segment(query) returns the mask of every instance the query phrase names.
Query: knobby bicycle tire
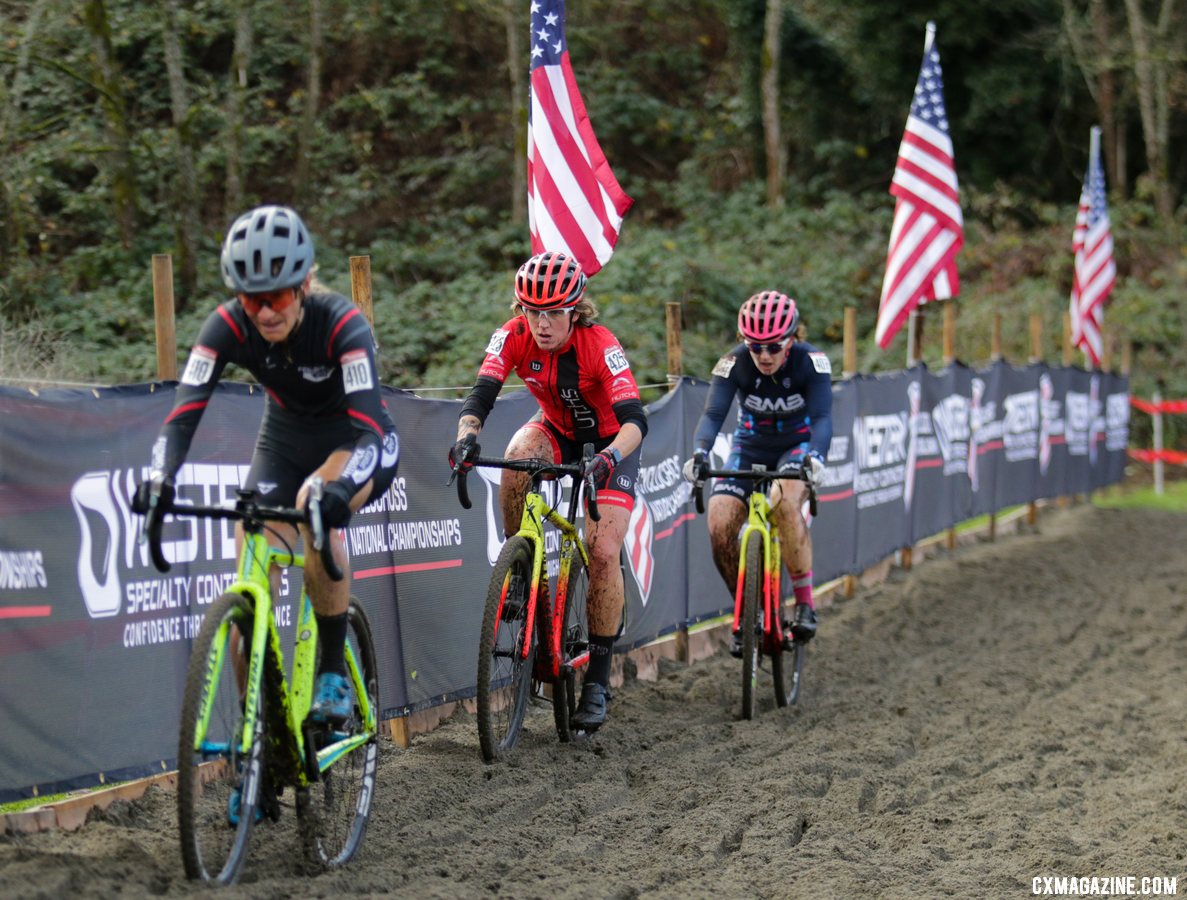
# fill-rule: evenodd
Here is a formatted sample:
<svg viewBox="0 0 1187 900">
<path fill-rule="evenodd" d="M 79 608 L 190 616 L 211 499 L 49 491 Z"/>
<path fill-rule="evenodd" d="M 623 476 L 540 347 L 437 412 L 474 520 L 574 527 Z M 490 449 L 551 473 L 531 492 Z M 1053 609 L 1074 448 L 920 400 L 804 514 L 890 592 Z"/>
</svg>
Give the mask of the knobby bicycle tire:
<svg viewBox="0 0 1187 900">
<path fill-rule="evenodd" d="M 773 648 L 771 655 L 771 664 L 775 687 L 776 702 L 779 707 L 785 707 L 796 703 L 801 689 L 803 667 L 808 647 L 805 642 L 797 640 L 793 643 L 791 651 L 778 646 Z"/>
<path fill-rule="evenodd" d="M 579 555 L 575 554 L 571 564 L 565 607 L 563 611 L 564 623 L 561 638 L 562 665 L 579 653 L 588 652 L 589 646 L 588 611 L 587 607 L 589 578 L 588 570 Z M 571 719 L 576 710 L 576 673 L 573 668 L 562 669 L 558 678 L 553 681 L 552 690 L 554 718 L 558 737 L 562 743 L 571 741 L 576 730 L 572 726 Z"/>
<path fill-rule="evenodd" d="M 219 636 L 222 625 L 237 625 L 246 646 L 250 646 L 250 626 L 253 620 L 252 601 L 240 594 L 227 593 L 218 598 L 207 612 L 190 656 L 183 697 L 178 756 L 178 814 L 182 855 L 187 878 L 228 885 L 237 881 L 247 856 L 263 778 L 264 734 L 263 696 L 258 699 L 255 731 L 247 754 L 240 752 L 245 713 L 232 657 L 238 652 L 239 639 L 229 627 Z M 230 826 L 229 801 L 235 790 L 240 792 L 238 826 Z"/>
<path fill-rule="evenodd" d="M 530 633 L 527 627 L 528 602 L 533 574 L 533 545 L 525 537 L 517 536 L 507 539 L 493 569 L 485 603 L 477 669 L 477 719 L 482 756 L 486 762 L 492 762 L 509 752 L 515 746 L 523 721 L 531 689 L 534 661 L 537 644 L 535 630 Z M 527 646 L 526 657 L 521 651 Z"/>
<path fill-rule="evenodd" d="M 748 720 L 753 718 L 762 631 L 759 613 L 763 603 L 763 585 L 765 581 L 763 547 L 758 534 L 753 534 L 747 544 L 743 589 L 743 606 L 741 627 L 743 636 L 742 675 L 742 717 Z"/>
<path fill-rule="evenodd" d="M 373 733 L 371 740 L 339 758 L 321 774 L 319 780 L 297 791 L 297 814 L 301 821 L 300 829 L 308 860 L 317 868 L 332 868 L 348 863 L 362 844 L 374 795 L 378 760 L 378 741 Z M 347 642 L 359 666 L 371 711 L 378 717 L 378 664 L 369 622 L 361 605 L 352 596 L 347 612 Z M 356 697 L 353 716 L 341 729 L 344 733 L 357 734 L 366 728 L 364 712 Z M 316 753 L 317 747 L 306 747 L 306 753 Z M 310 735 L 325 733 L 310 729 Z"/>
</svg>

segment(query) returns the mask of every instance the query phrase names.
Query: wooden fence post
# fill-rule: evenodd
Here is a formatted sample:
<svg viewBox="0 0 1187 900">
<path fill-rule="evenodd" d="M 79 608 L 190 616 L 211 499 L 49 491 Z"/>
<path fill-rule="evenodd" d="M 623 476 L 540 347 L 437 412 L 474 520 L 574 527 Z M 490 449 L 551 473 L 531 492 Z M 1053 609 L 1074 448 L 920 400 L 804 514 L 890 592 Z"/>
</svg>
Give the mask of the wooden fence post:
<svg viewBox="0 0 1187 900">
<path fill-rule="evenodd" d="M 683 374 L 682 349 L 682 305 L 678 302 L 666 302 L 665 307 L 665 317 L 667 352 L 667 370 L 669 386 L 669 390 L 674 390 Z"/>
<path fill-rule="evenodd" d="M 1154 487 L 1156 495 L 1160 496 L 1164 495 L 1164 469 L 1161 455 L 1163 448 L 1163 416 L 1161 410 L 1161 406 L 1163 398 L 1160 390 L 1156 388 L 1151 398 L 1156 411 L 1152 414 L 1154 460 L 1153 467 Z"/>
<path fill-rule="evenodd" d="M 856 374 L 857 366 L 857 307 L 846 307 L 844 311 L 843 338 L 843 361 L 842 378 L 851 378 Z"/>
<path fill-rule="evenodd" d="M 156 345 L 159 381 L 177 381 L 177 360 L 172 263 L 171 256 L 167 254 L 155 254 L 152 258 L 152 273 L 156 335 Z"/>
<path fill-rule="evenodd" d="M 370 324 L 374 327 L 370 256 L 351 256 L 350 261 L 350 267 L 352 298 L 355 303 L 360 309 Z"/>
</svg>

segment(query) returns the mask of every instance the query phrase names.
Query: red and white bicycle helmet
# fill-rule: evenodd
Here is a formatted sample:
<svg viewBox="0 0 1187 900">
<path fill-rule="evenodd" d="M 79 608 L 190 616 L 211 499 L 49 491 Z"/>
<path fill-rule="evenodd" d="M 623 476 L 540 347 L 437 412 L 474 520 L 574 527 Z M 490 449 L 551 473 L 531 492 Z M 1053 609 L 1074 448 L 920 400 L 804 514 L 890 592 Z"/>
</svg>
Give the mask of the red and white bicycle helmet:
<svg viewBox="0 0 1187 900">
<path fill-rule="evenodd" d="M 738 329 L 744 340 L 760 343 L 781 341 L 794 333 L 798 327 L 800 318 L 795 301 L 786 295 L 775 291 L 763 291 L 752 296 L 741 307 L 738 317 Z"/>
<path fill-rule="evenodd" d="M 522 305 L 537 310 L 565 309 L 575 306 L 581 299 L 587 284 L 587 279 L 579 263 L 571 257 L 557 251 L 547 251 L 531 257 L 519 269 L 515 278 L 515 294 Z"/>
</svg>

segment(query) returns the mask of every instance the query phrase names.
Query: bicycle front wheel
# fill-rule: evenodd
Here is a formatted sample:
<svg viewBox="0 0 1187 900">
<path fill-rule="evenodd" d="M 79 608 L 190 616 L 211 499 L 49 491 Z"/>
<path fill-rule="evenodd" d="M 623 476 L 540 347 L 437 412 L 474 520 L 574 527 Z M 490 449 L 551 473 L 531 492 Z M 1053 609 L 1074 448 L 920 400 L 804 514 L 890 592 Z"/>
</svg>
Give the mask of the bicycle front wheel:
<svg viewBox="0 0 1187 900">
<path fill-rule="evenodd" d="M 235 659 L 250 645 L 253 605 L 244 595 L 223 594 L 207 611 L 190 658 L 183 697 L 178 756 L 178 813 L 182 856 L 187 877 L 219 884 L 235 883 L 247 856 L 250 836 L 260 802 L 264 743 L 262 703 L 257 704 L 253 732 L 246 753 L 242 746 L 245 722 Z"/>
<path fill-rule="evenodd" d="M 482 757 L 489 763 L 504 755 L 515 746 L 523 721 L 531 688 L 536 641 L 534 633 L 527 628 L 528 603 L 533 575 L 533 546 L 525 537 L 516 536 L 507 540 L 494 567 L 484 609 L 477 670 L 477 718 Z"/>
<path fill-rule="evenodd" d="M 339 757 L 320 773 L 320 780 L 297 791 L 297 812 L 300 819 L 302 836 L 308 858 L 316 867 L 331 868 L 345 864 L 352 858 L 362 843 L 374 794 L 378 759 L 377 733 L 372 727 L 369 740 Z M 366 694 L 366 704 L 359 697 L 356 685 L 353 716 L 341 729 L 344 734 L 357 735 L 367 731 L 367 709 L 374 722 L 379 714 L 378 695 L 378 666 L 370 625 L 363 608 L 353 597 L 348 608 L 348 629 L 346 651 L 352 684 L 356 675 Z M 318 748 L 306 746 L 306 753 L 316 753 Z M 328 739 L 340 739 L 343 734 L 333 733 Z M 312 735 L 325 736 L 325 732 L 310 731 Z"/>
<path fill-rule="evenodd" d="M 742 629 L 743 642 L 742 669 L 742 717 L 748 720 L 753 718 L 762 629 L 759 613 L 763 603 L 764 565 L 761 539 L 754 533 L 748 542 L 744 567 Z"/>
<path fill-rule="evenodd" d="M 588 569 L 576 554 L 572 560 L 563 616 L 564 625 L 561 636 L 561 673 L 553 682 L 552 689 L 554 717 L 558 737 L 563 743 L 572 740 L 574 732 L 570 720 L 576 709 L 576 672 L 573 663 L 583 658 L 588 665 L 589 639 L 587 609 L 589 578 Z"/>
</svg>

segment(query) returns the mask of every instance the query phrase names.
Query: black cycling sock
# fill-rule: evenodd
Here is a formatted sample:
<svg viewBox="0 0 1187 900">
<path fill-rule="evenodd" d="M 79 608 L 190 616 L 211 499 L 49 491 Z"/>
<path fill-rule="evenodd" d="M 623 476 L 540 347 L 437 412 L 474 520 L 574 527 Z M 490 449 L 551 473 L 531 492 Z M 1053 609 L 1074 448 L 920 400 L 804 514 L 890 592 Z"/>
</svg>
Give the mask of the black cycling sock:
<svg viewBox="0 0 1187 900">
<path fill-rule="evenodd" d="M 316 615 L 321 649 L 319 673 L 332 672 L 344 675 L 347 674 L 344 652 L 348 621 L 348 613 L 331 616 Z"/>
<path fill-rule="evenodd" d="M 590 634 L 590 660 L 585 678 L 585 682 L 596 683 L 608 688 L 609 683 L 613 648 L 616 641 L 616 636 L 600 636 Z"/>
</svg>

